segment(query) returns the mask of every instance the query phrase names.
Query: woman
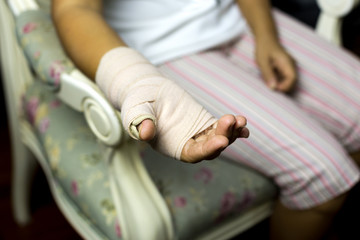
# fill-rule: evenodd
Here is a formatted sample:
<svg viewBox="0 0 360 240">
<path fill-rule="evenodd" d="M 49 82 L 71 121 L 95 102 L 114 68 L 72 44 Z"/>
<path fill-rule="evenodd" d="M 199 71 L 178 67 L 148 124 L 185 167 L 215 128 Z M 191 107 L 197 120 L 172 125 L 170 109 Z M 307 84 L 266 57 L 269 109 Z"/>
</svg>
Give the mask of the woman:
<svg viewBox="0 0 360 240">
<path fill-rule="evenodd" d="M 60 37 L 69 55 L 80 69 L 96 82 L 116 108 L 121 109 L 123 123 L 133 137 L 147 141 L 159 151 L 187 162 L 195 162 L 216 157 L 222 152 L 225 156 L 254 168 L 273 179 L 280 189 L 280 195 L 271 218 L 271 239 L 319 239 L 326 235 L 334 217 L 341 208 L 348 192 L 359 180 L 359 171 L 349 153 L 355 156 L 360 147 L 360 126 L 356 119 L 360 119 L 360 97 L 359 61 L 344 52 L 324 42 L 307 29 L 276 11 L 274 21 L 268 0 L 147 0 L 137 1 L 117 0 L 53 0 L 53 17 Z M 248 137 L 249 133 L 245 117 L 226 113 L 240 113 L 248 119 L 251 137 L 244 141 L 235 139 Z M 190 93 L 191 98 L 183 89 Z"/>
</svg>

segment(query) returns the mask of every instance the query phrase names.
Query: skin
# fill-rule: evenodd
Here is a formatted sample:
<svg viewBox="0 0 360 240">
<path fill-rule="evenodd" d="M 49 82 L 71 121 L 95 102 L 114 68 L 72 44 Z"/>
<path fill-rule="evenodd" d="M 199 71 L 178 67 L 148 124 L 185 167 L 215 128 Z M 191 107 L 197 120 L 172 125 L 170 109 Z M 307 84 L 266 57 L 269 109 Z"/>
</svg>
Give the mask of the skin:
<svg viewBox="0 0 360 240">
<path fill-rule="evenodd" d="M 297 76 L 295 62 L 288 52 L 284 49 L 279 40 L 277 30 L 271 14 L 271 7 L 268 0 L 255 0 L 251 1 L 247 0 L 238 0 L 237 2 L 243 15 L 246 19 L 254 35 L 256 43 L 255 56 L 256 61 L 262 73 L 263 78 L 267 86 L 272 89 L 282 92 L 290 92 L 296 84 Z"/>
<path fill-rule="evenodd" d="M 102 16 L 102 0 L 52 0 L 52 16 L 61 40 L 68 54 L 74 62 L 90 79 L 94 78 L 100 59 L 108 51 L 119 46 L 126 46 L 119 36 L 107 25 Z M 270 4 L 268 0 L 236 0 L 255 37 L 256 45 L 255 57 L 266 85 L 273 90 L 286 93 L 291 91 L 295 85 L 297 80 L 296 63 L 280 43 L 274 21 L 272 17 Z M 324 236 L 331 225 L 332 220 L 343 204 L 347 194 L 344 194 L 316 207 L 305 210 L 294 210 L 286 208 L 279 200 L 276 204 L 270 222 L 270 238 L 278 240 L 287 239 L 295 240 L 312 239 L 320 239 Z M 187 142 L 182 153 L 181 160 L 194 163 L 206 159 L 212 159 L 217 156 L 228 146 L 239 137 L 249 137 L 249 132 L 246 127 L 246 118 L 229 114 L 220 118 L 218 122 L 202 133 L 194 137 Z M 144 120 L 138 127 L 141 139 L 145 141 L 151 140 L 155 133 L 155 126 L 151 120 Z"/>
</svg>

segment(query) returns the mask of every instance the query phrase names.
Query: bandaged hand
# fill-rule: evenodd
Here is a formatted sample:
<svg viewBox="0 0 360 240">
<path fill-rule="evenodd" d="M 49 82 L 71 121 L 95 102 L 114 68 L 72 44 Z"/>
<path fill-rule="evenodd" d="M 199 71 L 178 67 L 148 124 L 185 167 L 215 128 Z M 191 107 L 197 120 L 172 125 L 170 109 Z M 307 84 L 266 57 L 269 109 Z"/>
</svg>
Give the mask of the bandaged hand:
<svg viewBox="0 0 360 240">
<path fill-rule="evenodd" d="M 188 152 L 192 144 L 197 138 L 204 139 L 205 129 L 212 135 L 216 135 L 216 131 L 222 131 L 229 136 L 217 147 L 221 149 L 210 156 L 211 158 L 219 154 L 224 148 L 238 137 L 242 137 L 248 135 L 248 131 L 245 127 L 246 121 L 243 117 L 227 116 L 223 122 L 228 125 L 224 130 L 216 130 L 216 126 L 217 120 L 192 98 L 187 92 L 172 81 L 163 76 L 153 65 L 140 54 L 134 50 L 126 47 L 120 47 L 111 50 L 104 55 L 101 60 L 96 75 L 96 81 L 98 85 L 115 108 L 121 111 L 121 116 L 122 122 L 129 135 L 136 139 L 140 139 L 138 127 L 146 118 L 152 120 L 155 126 L 155 131 L 154 138 L 149 142 L 155 150 L 174 158 L 183 160 L 182 154 L 185 145 Z M 204 160 L 199 156 L 195 160 Z M 230 127 L 233 132 L 228 133 Z"/>
</svg>

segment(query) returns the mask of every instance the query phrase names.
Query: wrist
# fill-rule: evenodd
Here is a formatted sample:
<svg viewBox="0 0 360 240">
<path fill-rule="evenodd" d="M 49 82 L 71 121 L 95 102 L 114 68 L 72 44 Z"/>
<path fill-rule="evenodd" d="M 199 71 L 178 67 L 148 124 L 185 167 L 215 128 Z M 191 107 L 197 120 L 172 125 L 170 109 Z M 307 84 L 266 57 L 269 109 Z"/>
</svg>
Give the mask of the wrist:
<svg viewBox="0 0 360 240">
<path fill-rule="evenodd" d="M 277 35 L 278 34 L 270 33 L 262 33 L 264 34 L 259 34 L 256 36 L 255 37 L 255 41 L 257 45 L 261 45 L 276 46 L 281 46 L 280 41 Z"/>
</svg>

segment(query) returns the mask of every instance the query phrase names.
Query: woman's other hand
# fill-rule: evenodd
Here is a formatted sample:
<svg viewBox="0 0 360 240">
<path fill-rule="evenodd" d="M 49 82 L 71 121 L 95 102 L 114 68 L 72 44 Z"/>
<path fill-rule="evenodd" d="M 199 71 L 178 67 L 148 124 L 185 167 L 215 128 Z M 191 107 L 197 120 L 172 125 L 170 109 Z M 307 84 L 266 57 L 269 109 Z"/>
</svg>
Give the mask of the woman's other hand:
<svg viewBox="0 0 360 240">
<path fill-rule="evenodd" d="M 282 92 L 290 92 L 294 87 L 296 83 L 297 77 L 296 65 L 294 60 L 288 53 L 280 44 L 274 43 L 273 44 L 264 42 L 265 43 L 258 43 L 256 51 L 256 60 L 265 81 L 269 88 Z"/>
</svg>

